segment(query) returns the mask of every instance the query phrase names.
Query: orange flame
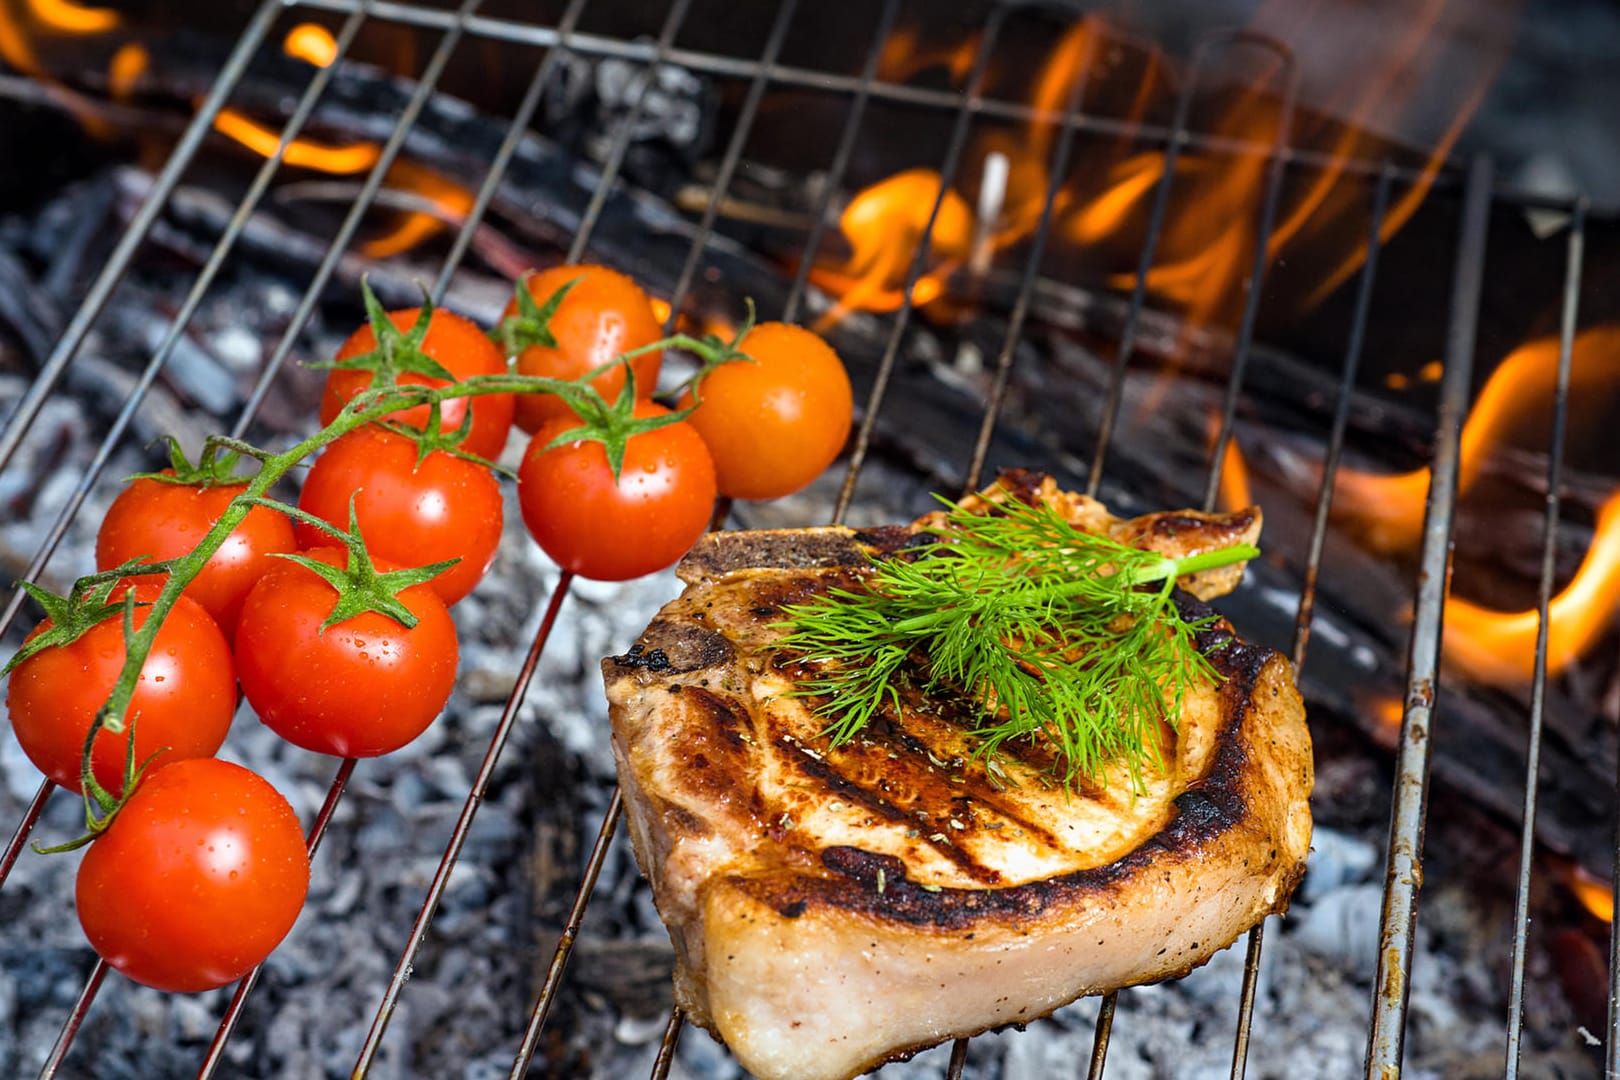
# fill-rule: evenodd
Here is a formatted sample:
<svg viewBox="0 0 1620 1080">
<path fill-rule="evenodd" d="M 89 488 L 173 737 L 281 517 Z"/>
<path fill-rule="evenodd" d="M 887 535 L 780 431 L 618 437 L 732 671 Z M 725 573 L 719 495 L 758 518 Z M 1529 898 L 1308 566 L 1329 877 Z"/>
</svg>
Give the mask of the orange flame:
<svg viewBox="0 0 1620 1080">
<path fill-rule="evenodd" d="M 817 328 L 822 331 L 854 310 L 893 311 L 902 305 L 904 281 L 927 228 L 929 215 L 940 194 L 943 179 L 933 170 L 917 169 L 899 173 L 871 186 L 854 197 L 840 217 L 840 228 L 849 242 L 852 254 L 839 270 L 812 268 L 810 279 L 840 297 L 837 305 L 818 321 Z M 941 295 L 945 279 L 967 255 L 973 239 L 974 217 L 965 200 L 953 190 L 947 188 L 931 233 L 929 252 L 936 264 L 915 283 L 910 297 L 915 305 L 923 306 Z"/>
<path fill-rule="evenodd" d="M 361 245 L 362 253 L 373 258 L 384 258 L 407 251 L 446 225 L 462 222 L 473 206 L 475 196 L 463 186 L 429 169 L 406 161 L 397 161 L 390 167 L 387 180 L 393 187 L 410 191 L 432 206 L 432 210 L 410 210 L 387 234 L 370 239 Z M 339 175 L 354 175 L 375 166 L 381 152 L 377 144 L 366 141 L 335 147 L 305 137 L 289 142 L 283 160 L 289 165 Z M 228 107 L 216 116 L 215 128 L 266 158 L 274 153 L 282 138 L 277 132 Z"/>
<path fill-rule="evenodd" d="M 122 22 L 118 11 L 104 8 L 85 7 L 67 0 L 29 0 L 28 6 L 31 13 L 43 26 L 61 32 L 80 34 L 98 34 L 115 28 Z"/>
<path fill-rule="evenodd" d="M 1238 510 L 1254 505 L 1247 461 L 1236 439 L 1232 437 L 1229 441 L 1221 466 L 1218 495 L 1219 507 L 1224 510 Z"/>
<path fill-rule="evenodd" d="M 311 139 L 299 138 L 288 144 L 284 159 L 288 165 L 342 175 L 361 173 L 373 166 L 380 155 L 380 148 L 373 142 L 362 142 L 341 146 L 330 146 Z M 220 110 L 215 122 L 216 129 L 262 156 L 271 156 L 280 144 L 281 135 L 234 109 L 228 107 Z"/>
<path fill-rule="evenodd" d="M 1369 712 L 1377 721 L 1382 732 L 1391 736 L 1398 732 L 1404 719 L 1405 705 L 1402 699 L 1392 696 L 1380 696 L 1372 701 L 1369 706 Z"/>
<path fill-rule="evenodd" d="M 1613 885 L 1577 865 L 1571 868 L 1566 876 L 1570 889 L 1586 910 L 1604 922 L 1612 924 L 1614 917 L 1614 902 Z"/>
<path fill-rule="evenodd" d="M 410 190 L 433 205 L 433 211 L 412 211 L 405 215 L 390 233 L 366 241 L 361 247 L 362 253 L 374 258 L 385 258 L 409 250 L 448 224 L 458 224 L 465 220 L 475 201 L 472 193 L 465 187 L 426 168 L 407 161 L 396 161 L 389 171 L 387 179 L 390 186 Z"/>
<path fill-rule="evenodd" d="M 337 57 L 337 43 L 331 32 L 321 25 L 312 23 L 302 23 L 290 30 L 284 40 L 283 49 L 286 55 L 303 60 L 314 66 L 323 68 L 331 65 Z"/>
<path fill-rule="evenodd" d="M 1613 623 L 1620 608 L 1620 491 L 1600 508 L 1594 538 L 1584 560 L 1569 584 L 1550 601 L 1548 615 L 1547 672 L 1555 675 L 1576 661 Z M 1454 597 L 1446 602 L 1444 645 L 1445 656 L 1478 681 L 1495 684 L 1527 683 L 1532 679 L 1540 616 L 1536 609 L 1513 613 L 1495 612 Z"/>
<path fill-rule="evenodd" d="M 150 67 L 150 55 L 144 47 L 134 42 L 130 42 L 121 46 L 113 55 L 108 65 L 108 89 L 114 100 L 125 101 L 132 97 L 140 79 Z"/>
<path fill-rule="evenodd" d="M 1460 497 L 1472 485 L 1491 449 L 1505 440 L 1519 419 L 1535 415 L 1554 393 L 1560 343 L 1555 336 L 1531 341 L 1511 353 L 1491 375 L 1463 427 L 1457 491 Z M 1375 475 L 1344 468 L 1337 478 L 1334 514 L 1356 520 L 1367 546 L 1383 554 L 1411 549 L 1420 535 L 1430 477 L 1430 468 L 1424 467 L 1405 474 Z M 1570 378 L 1572 388 L 1613 388 L 1620 379 L 1620 326 L 1600 326 L 1581 333 L 1573 343 Z"/>
<path fill-rule="evenodd" d="M 17 71 L 33 78 L 53 98 L 75 117 L 88 133 L 98 138 L 106 138 L 114 134 L 111 125 L 92 110 L 77 92 L 65 86 L 46 72 L 24 30 L 21 19 L 15 19 L 0 5 L 0 58 Z M 109 9 L 82 7 L 64 0 L 29 0 L 28 11 L 33 23 L 45 29 L 64 34 L 91 34 L 104 32 L 120 25 L 121 19 L 118 13 Z"/>
<path fill-rule="evenodd" d="M 929 68 L 942 67 L 949 71 L 955 83 L 961 83 L 970 71 L 979 46 L 979 34 L 971 35 L 955 46 L 939 46 L 925 47 L 920 44 L 920 32 L 914 27 L 903 27 L 895 30 L 885 42 L 879 57 L 877 72 L 879 79 L 889 82 L 904 83 Z"/>
</svg>

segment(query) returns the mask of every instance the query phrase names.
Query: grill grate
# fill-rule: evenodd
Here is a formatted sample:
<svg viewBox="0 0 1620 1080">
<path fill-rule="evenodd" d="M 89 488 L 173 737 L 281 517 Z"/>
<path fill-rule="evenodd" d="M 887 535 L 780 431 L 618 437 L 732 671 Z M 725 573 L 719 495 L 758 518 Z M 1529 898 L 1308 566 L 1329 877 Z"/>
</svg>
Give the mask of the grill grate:
<svg viewBox="0 0 1620 1080">
<path fill-rule="evenodd" d="M 791 86 L 837 95 L 848 109 L 782 318 L 799 319 L 833 199 L 845 182 L 869 102 L 880 100 L 945 113 L 952 124 L 937 169 L 948 185 L 957 175 L 972 124 L 987 119 L 1027 120 L 1040 115 L 1027 104 L 984 97 L 985 77 L 1011 7 L 991 7 L 962 94 L 900 85 L 878 79 L 880 53 L 896 21 L 901 0 L 884 0 L 857 76 L 783 65 L 780 59 L 799 5 L 782 0 L 758 58 L 740 59 L 676 47 L 694 2 L 673 0 L 655 41 L 630 41 L 578 31 L 589 0 L 572 0 L 554 27 L 480 15 L 478 0 L 467 0 L 453 11 L 364 0 L 266 0 L 251 20 L 141 206 L 35 380 L 0 432 L 0 472 L 4 471 L 91 332 L 226 104 L 281 18 L 303 11 L 338 14 L 337 55 L 347 56 L 362 30 L 379 22 L 436 33 L 438 41 L 393 132 L 355 197 L 234 427 L 239 437 L 254 420 L 426 103 L 464 42 L 502 42 L 546 50 L 430 292 L 442 299 L 564 53 L 678 67 L 748 86 L 671 300 L 671 326 L 697 275 L 766 94 Z M 1232 156 L 1265 154 L 1266 176 L 1250 276 L 1219 426 L 1209 458 L 1203 507 L 1211 509 L 1240 401 L 1284 175 L 1326 166 L 1323 156 L 1289 146 L 1296 81 L 1291 58 L 1269 41 L 1238 33 L 1202 41 L 1169 128 L 1087 114 L 1084 92 L 1094 56 L 1084 57 L 1063 108 L 1047 174 L 1051 176 L 996 363 L 987 412 L 964 470 L 965 488 L 977 487 L 1031 303 L 1077 132 L 1124 135 L 1160 146 L 1169 158 L 1157 186 L 1090 468 L 1088 489 L 1097 492 L 1104 470 L 1175 177 L 1174 157 L 1190 148 Z M 1487 217 L 1496 193 L 1489 161 L 1476 161 L 1464 172 L 1443 170 L 1434 191 L 1448 198 L 1460 188 L 1463 208 L 1426 523 L 1424 527 L 1397 763 L 1374 1008 L 1364 1068 L 1371 1079 L 1399 1073 L 1413 952 L 1442 624 L 1456 502 L 1460 431 L 1469 397 L 1484 269 Z M 1547 632 L 1571 364 L 1586 236 L 1586 205 L 1577 201 L 1571 211 L 1538 609 L 1541 617 L 1529 720 L 1529 762 L 1515 920 L 1507 1072 L 1516 1075 L 1522 1019 L 1537 772 L 1546 682 Z M 37 580 L 123 439 L 141 403 L 234 251 L 247 222 L 278 174 L 289 144 L 304 132 L 336 66 L 318 70 L 286 122 L 277 151 L 264 162 L 88 469 L 24 573 Z M 1307 652 L 1331 501 L 1370 314 L 1384 230 L 1396 186 L 1418 183 L 1418 172 L 1390 162 L 1352 161 L 1346 171 L 1373 177 L 1367 256 L 1359 277 L 1295 622 L 1291 659 L 1302 667 Z M 572 583 L 566 573 L 558 583 L 362 1046 L 354 1072 L 362 1076 L 374 1061 L 550 637 Z M 1275 144 L 1263 146 L 1194 131 L 1188 123 L 1203 63 L 1219 51 L 1255 47 L 1273 54 L 1282 108 Z M 945 197 L 942 185 L 912 260 L 833 513 L 839 522 L 851 506 L 913 311 L 911 291 L 928 267 L 929 240 Z M 524 1074 L 534 1056 L 618 824 L 621 803 L 616 791 L 594 842 L 569 916 L 515 1052 L 512 1076 Z M 581 258 L 623 166 L 652 81 L 647 79 L 607 149 L 595 190 L 567 256 Z M 1232 1076 L 1245 1073 L 1264 926 L 1250 932 L 1234 1042 Z M 40 1074 L 56 1076 L 107 972 L 96 964 Z M 239 984 L 198 1074 L 215 1074 L 258 972 Z M 35 795 L 0 861 L 3 885 L 52 794 L 48 784 Z M 346 760 L 338 768 L 308 838 L 312 854 L 337 809 L 356 764 Z M 1100 1004 L 1089 1076 L 1103 1076 L 1117 998 L 1110 994 Z M 683 1026 L 677 1011 L 666 1028 L 653 1075 L 666 1076 Z M 1616 993 L 1611 990 L 1606 1062 L 1618 1076 Z M 0 618 L 0 632 L 16 621 L 23 594 L 14 590 Z M 947 1075 L 960 1077 L 967 1055 L 965 1040 L 954 1047 Z"/>
</svg>

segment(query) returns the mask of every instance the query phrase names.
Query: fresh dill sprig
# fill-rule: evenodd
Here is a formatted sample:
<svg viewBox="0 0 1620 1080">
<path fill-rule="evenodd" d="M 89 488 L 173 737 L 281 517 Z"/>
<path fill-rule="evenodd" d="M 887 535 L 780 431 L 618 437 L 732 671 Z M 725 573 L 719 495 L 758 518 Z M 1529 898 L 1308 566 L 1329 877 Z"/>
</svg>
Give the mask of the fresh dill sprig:
<svg viewBox="0 0 1620 1080">
<path fill-rule="evenodd" d="M 1189 686 L 1218 676 L 1193 639 L 1197 627 L 1184 620 L 1171 600 L 1176 581 L 1182 576 L 1254 558 L 1259 549 L 1244 545 L 1174 559 L 1076 529 L 1051 507 L 1010 500 L 993 516 L 951 508 L 932 543 L 901 556 L 875 561 L 862 589 L 838 588 L 785 610 L 787 634 L 777 646 L 814 665 L 814 674 L 800 684 L 800 693 L 826 698 L 817 710 L 830 720 L 824 733 L 837 745 L 850 741 L 880 712 L 900 709 L 902 686 L 916 679 L 924 692 L 952 687 L 982 716 L 979 753 L 993 757 L 1009 739 L 1045 737 L 1054 750 L 1066 783 L 1101 780 L 1107 765 L 1123 759 L 1136 785 L 1146 762 L 1162 768 L 1156 734 L 1161 721 L 1176 725 Z"/>
</svg>

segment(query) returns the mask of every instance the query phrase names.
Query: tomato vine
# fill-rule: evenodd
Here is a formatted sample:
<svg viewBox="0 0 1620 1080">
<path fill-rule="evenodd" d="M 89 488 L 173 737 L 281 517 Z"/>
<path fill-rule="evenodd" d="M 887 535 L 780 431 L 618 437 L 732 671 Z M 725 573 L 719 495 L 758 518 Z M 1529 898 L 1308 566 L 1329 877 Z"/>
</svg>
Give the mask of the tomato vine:
<svg viewBox="0 0 1620 1080">
<path fill-rule="evenodd" d="M 681 348 L 697 356 L 700 374 L 741 356 L 736 342 L 678 334 L 620 355 L 573 380 L 511 373 L 474 375 L 439 386 L 402 380 L 400 376 L 415 371 L 437 376 L 445 374 L 437 363 L 413 358 L 434 308 L 425 298 L 419 321 L 403 333 L 391 325 L 369 288 L 363 285 L 367 311 L 387 362 L 374 364 L 372 385 L 351 396 L 322 428 L 278 454 L 239 439 L 210 435 L 199 454 L 199 462 L 214 473 L 247 458 L 259 463 L 256 473 L 232 480 L 245 485 L 191 550 L 179 557 L 138 566 L 141 575 L 165 574 L 164 584 L 146 605 L 146 617 L 137 628 L 129 614 L 133 598 L 109 604 L 109 593 L 132 568 L 123 566 L 78 580 L 67 599 L 52 597 L 26 581 L 22 587 L 44 606 L 59 628 L 52 640 L 82 632 L 90 625 L 122 613 L 126 658 L 110 694 L 91 720 L 82 767 L 86 835 L 49 851 L 81 846 L 104 832 L 133 794 L 142 765 L 130 760 L 130 783 L 115 797 L 94 781 L 89 750 L 102 730 L 128 735 L 132 749 L 134 717 L 126 715 L 158 633 L 183 592 L 253 508 L 265 506 L 297 518 L 299 511 L 270 497 L 270 490 L 297 466 L 342 437 L 376 422 L 398 431 L 397 415 L 409 409 L 428 408 L 427 438 L 439 438 L 439 406 L 458 399 L 501 394 L 552 394 L 563 400 L 582 421 L 565 438 L 599 440 L 622 455 L 624 442 L 632 435 L 671 422 L 630 417 L 619 401 L 610 405 L 590 383 L 620 365 L 654 349 Z M 560 295 L 526 314 L 531 318 L 555 311 Z M 361 548 L 360 559 L 367 559 L 357 532 L 346 541 Z M 626 401 L 633 396 L 633 376 L 627 382 Z"/>
</svg>

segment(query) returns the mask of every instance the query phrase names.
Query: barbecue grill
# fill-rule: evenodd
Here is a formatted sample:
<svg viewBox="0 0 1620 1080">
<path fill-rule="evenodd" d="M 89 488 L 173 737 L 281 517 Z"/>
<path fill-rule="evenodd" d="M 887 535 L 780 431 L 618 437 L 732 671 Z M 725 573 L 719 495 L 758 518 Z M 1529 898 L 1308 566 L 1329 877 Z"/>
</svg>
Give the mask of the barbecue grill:
<svg viewBox="0 0 1620 1080">
<path fill-rule="evenodd" d="M 1271 246 L 1286 185 L 1333 169 L 1365 190 L 1365 254 L 1342 294 L 1340 363 L 1326 384 L 1336 391 L 1319 404 L 1326 431 L 1307 544 L 1289 556 L 1294 584 L 1291 660 L 1305 667 L 1342 458 L 1395 209 L 1411 192 L 1454 209 L 1445 280 L 1444 359 L 1428 452 L 1432 468 L 1416 563 L 1398 728 L 1393 728 L 1394 786 L 1365 1073 L 1370 1079 L 1398 1076 L 1402 1067 L 1435 739 L 1445 738 L 1442 640 L 1458 505 L 1461 432 L 1475 386 L 1476 332 L 1486 291 L 1491 214 L 1516 207 L 1564 215 L 1555 399 L 1547 460 L 1537 609 L 1541 615 L 1530 694 L 1506 1040 L 1506 1074 L 1516 1075 L 1523 1030 L 1547 668 L 1549 604 L 1555 590 L 1566 424 L 1589 223 L 1586 201 L 1541 198 L 1506 189 L 1485 157 L 1428 167 L 1398 155 L 1338 156 L 1294 143 L 1299 83 L 1293 57 L 1277 42 L 1246 31 L 1206 36 L 1197 43 L 1167 121 L 1094 112 L 1086 97 L 1107 40 L 1090 42 L 1057 110 L 995 95 L 989 78 L 1009 25 L 1026 16 L 1018 7 L 989 7 L 957 86 L 886 81 L 880 63 L 901 12 L 901 0 L 886 0 L 861 17 L 859 60 L 853 70 L 799 66 L 784 59 L 810 5 L 784 0 L 771 10 L 762 48 L 747 57 L 689 45 L 695 0 L 672 0 L 653 39 L 588 30 L 591 0 L 570 0 L 555 24 L 484 13 L 478 0 L 447 9 L 383 0 L 266 0 L 252 16 L 81 303 L 0 429 L 0 475 L 17 465 L 20 450 L 46 406 L 58 396 L 127 273 L 139 264 L 174 195 L 249 71 L 292 22 L 318 17 L 334 28 L 337 64 L 311 69 L 309 81 L 205 260 L 98 451 L 23 573 L 38 580 L 88 500 L 118 483 L 107 463 L 131 435 L 144 400 L 215 284 L 243 258 L 241 240 L 352 47 L 379 26 L 410 30 L 433 44 L 386 142 L 359 181 L 230 434 L 247 434 L 279 379 L 287 378 L 302 333 L 385 191 L 385 179 L 451 66 L 493 44 L 523 57 L 532 69 L 474 199 L 455 228 L 428 290 L 437 302 L 448 293 L 566 58 L 615 59 L 643 71 L 680 70 L 728 87 L 732 104 L 706 192 L 685 220 L 688 250 L 667 296 L 674 328 L 725 238 L 720 230 L 766 103 L 787 91 L 822 100 L 841 116 L 814 211 L 803 218 L 790 286 L 770 317 L 802 322 L 829 307 L 810 279 L 865 146 L 865 119 L 874 106 L 910 109 L 944 135 L 927 164 L 944 178 L 906 268 L 896 310 L 880 317 L 858 425 L 829 505 L 831 521 L 842 522 L 862 505 L 859 481 L 878 448 L 881 419 L 896 407 L 891 388 L 919 315 L 916 286 L 938 262 L 930 246 L 951 183 L 979 182 L 962 174 L 972 131 L 985 122 L 1049 124 L 1053 132 L 1038 219 L 1021 246 L 1005 292 L 1005 330 L 986 358 L 986 407 L 972 444 L 961 447 L 956 477 L 969 490 L 995 465 L 997 425 L 1027 326 L 1050 280 L 1053 223 L 1082 137 L 1125 137 L 1164 154 L 1165 166 L 1146 197 L 1130 288 L 1117 290 L 1117 340 L 1080 475 L 1089 494 L 1104 494 L 1124 411 L 1126 375 L 1140 362 L 1154 307 L 1150 281 L 1177 192 L 1179 156 L 1261 162 L 1262 181 L 1226 375 L 1202 473 L 1202 509 L 1215 509 L 1243 407 L 1275 265 Z M 436 868 L 421 893 L 420 909 L 355 1052 L 355 1076 L 373 1070 L 422 953 L 433 950 L 434 921 L 552 638 L 570 616 L 564 603 L 575 583 L 564 573 L 541 603 L 544 612 Z M 542 1056 L 548 1017 L 570 990 L 569 961 L 618 826 L 621 802 L 614 791 L 589 850 L 565 925 L 531 999 L 506 1003 L 527 1021 L 510 1052 L 514 1077 Z M 1269 141 L 1203 130 L 1194 121 L 1215 66 L 1236 50 L 1262 57 L 1278 122 Z M 657 84 L 647 77 L 632 91 L 600 158 L 590 197 L 566 247 L 569 262 L 586 258 Z M 1235 1028 L 1201 1037 L 1230 1040 L 1233 1077 L 1245 1075 L 1267 926 L 1249 932 Z M 41 1076 L 74 1075 L 74 1044 L 108 972 L 96 963 L 41 1065 Z M 198 1064 L 201 1076 L 227 1067 L 229 1041 L 252 997 L 258 972 L 236 987 Z M 16 823 L 0 867 L 0 887 L 24 853 L 51 799 L 70 799 L 46 784 Z M 313 854 L 343 804 L 357 764 L 341 762 L 307 836 Z M 1610 952 L 1608 1025 L 1602 1036 L 1607 1075 L 1620 1075 L 1617 958 Z M 1104 1076 L 1118 997 L 1099 1002 L 1088 1076 Z M 652 1075 L 669 1074 L 684 1027 L 678 1010 L 668 1017 Z M 25 596 L 16 589 L 0 616 L 0 628 L 21 627 Z M 970 1043 L 954 1045 L 945 1075 L 963 1076 Z"/>
</svg>

